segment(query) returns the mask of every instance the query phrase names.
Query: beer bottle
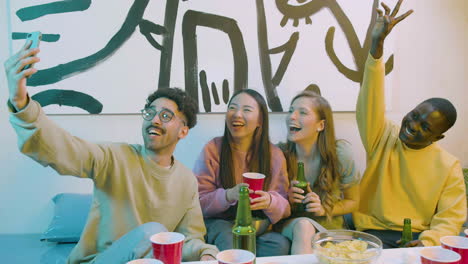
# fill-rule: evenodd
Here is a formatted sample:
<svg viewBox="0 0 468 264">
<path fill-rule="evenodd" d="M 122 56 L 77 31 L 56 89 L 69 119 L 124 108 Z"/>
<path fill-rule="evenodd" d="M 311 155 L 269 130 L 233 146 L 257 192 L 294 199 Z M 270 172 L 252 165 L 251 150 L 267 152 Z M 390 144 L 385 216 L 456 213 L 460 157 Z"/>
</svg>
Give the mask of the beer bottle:
<svg viewBox="0 0 468 264">
<path fill-rule="evenodd" d="M 301 188 L 304 192 L 301 194 L 305 196 L 307 193 L 307 187 L 308 183 L 306 179 L 305 180 L 304 169 L 304 163 L 302 162 L 298 162 L 297 176 L 296 181 L 297 179 L 298 183 L 294 184 L 294 187 Z M 305 207 L 306 205 L 302 203 L 296 203 L 293 207 L 293 213 L 296 214 L 301 214 L 305 213 Z"/>
<path fill-rule="evenodd" d="M 405 244 L 413 240 L 411 224 L 411 219 L 409 218 L 405 218 L 403 227 L 402 236 L 400 242 L 400 247 L 405 247 Z"/>
<path fill-rule="evenodd" d="M 248 187 L 242 186 L 239 192 L 239 197 L 236 217 L 235 224 L 232 229 L 233 239 L 233 245 L 234 249 L 243 249 L 252 252 L 255 256 L 256 252 L 256 230 L 252 224 L 252 214 L 250 209 L 250 205 L 249 192 Z"/>
</svg>

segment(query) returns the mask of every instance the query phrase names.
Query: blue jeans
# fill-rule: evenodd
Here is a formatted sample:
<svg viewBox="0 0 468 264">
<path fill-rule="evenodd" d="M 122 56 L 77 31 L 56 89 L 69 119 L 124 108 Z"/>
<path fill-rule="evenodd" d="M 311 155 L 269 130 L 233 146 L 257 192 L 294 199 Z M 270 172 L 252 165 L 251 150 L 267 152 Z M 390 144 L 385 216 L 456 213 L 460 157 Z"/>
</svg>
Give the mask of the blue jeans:
<svg viewBox="0 0 468 264">
<path fill-rule="evenodd" d="M 216 245 L 220 251 L 234 248 L 233 247 L 233 237 L 232 232 L 233 222 L 221 219 L 205 219 L 205 223 L 207 228 L 206 243 Z M 276 232 L 268 232 L 256 237 L 256 256 L 258 257 L 273 256 L 288 255 L 290 250 L 290 241 L 284 236 Z"/>
<path fill-rule="evenodd" d="M 384 250 L 385 249 L 392 248 L 398 248 L 399 246 L 400 245 L 395 242 L 401 239 L 402 231 L 384 230 L 364 230 L 363 232 L 373 235 L 377 237 L 382 241 Z M 420 234 L 420 233 L 413 232 L 412 234 L 413 236 L 413 240 L 417 240 Z"/>
<path fill-rule="evenodd" d="M 118 264 L 122 263 L 123 264 L 131 260 L 142 258 L 151 258 L 153 257 L 151 241 L 148 239 L 154 234 L 168 231 L 161 223 L 150 222 L 142 225 L 132 230 L 117 240 L 109 247 L 104 251 L 98 254 L 94 260 L 90 263 L 97 264 Z"/>
</svg>

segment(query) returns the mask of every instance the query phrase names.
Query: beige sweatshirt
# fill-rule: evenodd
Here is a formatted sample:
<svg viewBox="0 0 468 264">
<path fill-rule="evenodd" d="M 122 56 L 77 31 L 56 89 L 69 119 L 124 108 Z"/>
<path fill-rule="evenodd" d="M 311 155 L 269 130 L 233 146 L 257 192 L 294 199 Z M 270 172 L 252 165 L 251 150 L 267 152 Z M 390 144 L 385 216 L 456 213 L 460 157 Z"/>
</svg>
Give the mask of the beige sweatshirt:
<svg viewBox="0 0 468 264">
<path fill-rule="evenodd" d="M 92 205 L 85 228 L 79 241 L 69 257 L 68 263 L 87 263 L 93 260 L 97 254 L 105 250 L 115 241 L 131 230 L 147 222 L 157 222 L 163 224 L 168 230 L 183 233 L 186 237 L 183 249 L 183 260 L 190 261 L 198 260 L 202 254 L 216 255 L 217 251 L 216 247 L 204 243 L 205 227 L 199 202 L 197 180 L 191 171 L 176 160 L 171 168 L 163 168 L 147 157 L 144 146 L 124 144 L 94 144 L 73 136 L 58 126 L 45 115 L 37 101 L 31 101 L 26 108 L 17 113 L 11 113 L 10 120 L 18 136 L 18 143 L 20 151 L 45 166 L 50 166 L 62 175 L 69 175 L 92 179 L 94 183 L 94 193 Z"/>
</svg>

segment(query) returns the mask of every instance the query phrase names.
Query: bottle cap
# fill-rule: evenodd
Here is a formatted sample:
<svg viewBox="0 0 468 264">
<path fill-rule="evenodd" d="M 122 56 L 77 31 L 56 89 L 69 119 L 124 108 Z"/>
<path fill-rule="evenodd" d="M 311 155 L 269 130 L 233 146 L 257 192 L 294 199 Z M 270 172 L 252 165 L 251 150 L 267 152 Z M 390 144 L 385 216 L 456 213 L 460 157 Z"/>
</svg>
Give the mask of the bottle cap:
<svg viewBox="0 0 468 264">
<path fill-rule="evenodd" d="M 243 194 L 241 193 L 247 193 L 248 195 L 249 191 L 247 186 L 241 186 L 240 191 L 239 189 L 239 193 Z"/>
</svg>

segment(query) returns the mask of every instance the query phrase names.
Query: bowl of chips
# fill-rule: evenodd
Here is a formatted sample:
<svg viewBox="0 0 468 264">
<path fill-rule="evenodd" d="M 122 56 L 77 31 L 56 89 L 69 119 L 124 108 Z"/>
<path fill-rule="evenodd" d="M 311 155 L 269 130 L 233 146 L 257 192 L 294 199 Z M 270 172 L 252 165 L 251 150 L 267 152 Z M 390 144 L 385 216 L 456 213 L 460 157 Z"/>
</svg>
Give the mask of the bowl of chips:
<svg viewBox="0 0 468 264">
<path fill-rule="evenodd" d="M 313 245 L 314 251 L 321 264 L 372 264 L 376 262 L 380 255 L 382 250 L 382 243 L 380 239 L 372 235 L 362 232 L 350 230 L 327 230 L 327 231 L 316 233 L 313 239 Z"/>
</svg>

